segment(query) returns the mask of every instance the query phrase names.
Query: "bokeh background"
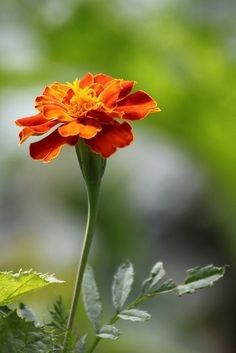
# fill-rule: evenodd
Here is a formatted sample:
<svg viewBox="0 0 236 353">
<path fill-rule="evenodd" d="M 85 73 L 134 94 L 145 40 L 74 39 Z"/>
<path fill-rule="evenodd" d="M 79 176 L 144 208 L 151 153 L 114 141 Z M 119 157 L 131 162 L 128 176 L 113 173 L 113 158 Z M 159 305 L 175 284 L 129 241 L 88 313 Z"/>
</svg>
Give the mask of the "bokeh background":
<svg viewBox="0 0 236 353">
<path fill-rule="evenodd" d="M 187 268 L 212 263 L 218 265 L 229 264 L 226 277 L 212 288 L 181 298 L 171 295 L 162 296 L 143 307 L 153 313 L 153 320 L 145 324 L 118 324 L 124 333 L 116 343 L 105 342 L 97 349 L 97 353 L 143 353 L 143 351 L 157 353 L 231 353 L 235 350 L 234 329 L 236 238 L 236 108 L 236 26 L 235 22 L 236 4 L 234 0 L 49 0 L 0 0 L 0 104 L 1 114 L 0 135 L 0 270 L 34 269 L 38 271 L 54 273 L 60 278 L 66 280 L 67 284 L 50 288 L 26 298 L 26 302 L 37 312 L 41 320 L 46 320 L 48 309 L 60 293 L 69 305 L 86 216 L 86 194 L 74 150 L 66 147 L 58 159 L 47 165 L 32 161 L 28 156 L 28 144 L 19 148 L 14 119 L 34 113 L 33 100 L 45 85 L 55 80 L 70 81 L 89 71 L 96 73 L 103 72 L 114 76 L 138 81 L 137 88 L 145 90 L 158 100 L 162 112 L 134 125 L 136 139 L 132 146 L 119 152 L 109 160 L 103 183 L 97 232 L 89 261 L 95 268 L 97 280 L 106 306 L 105 316 L 111 316 L 110 282 L 116 267 L 128 257 L 136 268 L 136 289 L 156 260 L 163 260 L 169 276 L 180 282 Z M 81 306 L 80 315 L 86 331 L 85 315 Z"/>
</svg>

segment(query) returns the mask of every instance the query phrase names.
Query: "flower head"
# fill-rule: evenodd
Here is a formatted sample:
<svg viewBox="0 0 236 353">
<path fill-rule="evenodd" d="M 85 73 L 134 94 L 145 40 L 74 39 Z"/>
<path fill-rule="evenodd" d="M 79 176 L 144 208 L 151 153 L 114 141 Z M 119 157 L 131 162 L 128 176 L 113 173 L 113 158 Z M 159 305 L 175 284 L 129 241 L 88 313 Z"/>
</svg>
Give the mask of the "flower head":
<svg viewBox="0 0 236 353">
<path fill-rule="evenodd" d="M 137 120 L 145 118 L 149 113 L 160 111 L 155 101 L 146 93 L 142 91 L 138 91 L 130 94 L 135 82 L 116 79 L 104 74 L 93 75 L 87 72 L 80 80 L 76 79 L 73 83 L 63 83 L 55 82 L 45 88 L 41 96 L 36 97 L 35 102 L 35 107 L 39 112 L 35 115 L 16 120 L 16 124 L 23 128 L 20 133 L 20 143 L 22 143 L 31 136 L 37 136 L 47 134 L 45 138 L 30 144 L 30 154 L 33 159 L 40 160 L 48 162 L 57 157 L 62 148 L 65 144 L 76 145 L 79 139 L 83 139 L 86 144 L 96 153 L 106 158 L 113 154 L 117 149 L 129 145 L 133 139 L 132 129 L 127 120 Z"/>
</svg>

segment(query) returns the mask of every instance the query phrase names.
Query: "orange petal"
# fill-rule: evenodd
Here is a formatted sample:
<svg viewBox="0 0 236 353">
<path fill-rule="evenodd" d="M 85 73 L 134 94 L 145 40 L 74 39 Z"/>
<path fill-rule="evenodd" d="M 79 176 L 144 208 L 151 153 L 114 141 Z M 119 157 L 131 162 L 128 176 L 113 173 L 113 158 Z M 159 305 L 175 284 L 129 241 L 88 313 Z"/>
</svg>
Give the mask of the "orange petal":
<svg viewBox="0 0 236 353">
<path fill-rule="evenodd" d="M 99 83 L 95 83 L 91 85 L 91 88 L 95 91 L 96 95 L 96 96 L 100 96 L 99 95 L 104 89 L 103 85 Z"/>
<path fill-rule="evenodd" d="M 122 89 L 121 82 L 122 81 L 118 79 L 114 79 L 106 86 L 99 96 L 99 98 L 105 105 L 106 106 L 110 108 L 111 107 L 115 105 L 120 93 Z"/>
<path fill-rule="evenodd" d="M 121 124 L 117 123 L 113 125 L 104 125 L 102 130 L 93 138 L 85 141 L 91 148 L 95 152 L 101 155 L 102 157 L 107 158 L 115 152 L 118 147 L 120 148 L 124 147 L 128 145 L 132 142 L 133 138 L 132 129 L 128 123 L 125 122 Z"/>
<path fill-rule="evenodd" d="M 16 125 L 21 126 L 34 126 L 43 124 L 47 122 L 47 119 L 40 113 L 38 114 L 18 119 L 15 121 Z"/>
<path fill-rule="evenodd" d="M 65 137 L 78 135 L 83 138 L 88 139 L 94 137 L 97 133 L 99 131 L 102 129 L 100 124 L 96 121 L 92 119 L 84 119 L 80 122 L 74 121 L 69 123 L 62 126 L 58 129 L 61 136 Z"/>
<path fill-rule="evenodd" d="M 151 112 L 156 112 L 161 110 L 157 108 L 157 104 L 153 99 L 153 98 L 146 93 L 142 91 L 138 91 L 132 94 L 131 94 L 118 102 L 115 110 L 119 112 L 124 112 L 123 118 L 126 119 L 132 120 L 136 120 L 144 118 L 145 116 Z"/>
<path fill-rule="evenodd" d="M 122 81 L 121 84 L 121 90 L 118 98 L 119 100 L 124 98 L 125 97 L 130 93 L 134 86 L 136 82 L 134 81 Z"/>
<path fill-rule="evenodd" d="M 71 99 L 75 94 L 73 90 L 73 89 L 70 88 L 67 92 L 65 96 L 62 101 L 62 103 L 69 104 Z"/>
<path fill-rule="evenodd" d="M 53 127 L 59 123 L 56 121 L 47 121 L 46 119 L 46 123 L 39 125 L 28 127 L 26 127 L 19 133 L 20 141 L 21 144 L 27 140 L 31 135 L 36 136 L 41 135 L 47 132 Z"/>
<path fill-rule="evenodd" d="M 66 112 L 65 108 L 63 108 L 55 104 L 56 105 L 53 104 L 49 105 L 45 105 L 43 108 L 43 113 L 46 119 L 50 120 L 53 119 L 57 119 L 62 122 L 67 121 L 71 121 L 74 119 Z"/>
<path fill-rule="evenodd" d="M 60 107 L 64 108 L 63 104 L 58 100 L 56 98 L 45 96 L 37 96 L 35 100 L 35 108 L 39 110 L 41 112 L 43 111 L 43 107 L 46 105 L 56 105 Z"/>
<path fill-rule="evenodd" d="M 122 117 L 122 114 L 114 112 L 112 110 L 108 112 L 101 110 L 92 110 L 88 112 L 87 116 L 90 118 L 91 118 L 95 119 L 101 123 L 109 123 L 111 122 L 116 118 Z"/>
<path fill-rule="evenodd" d="M 79 87 L 83 89 L 84 88 L 90 86 L 92 83 L 93 85 L 94 80 L 93 75 L 89 72 L 85 74 L 79 82 Z"/>
<path fill-rule="evenodd" d="M 50 85 L 45 87 L 44 92 L 43 90 L 43 95 L 46 96 L 53 98 L 60 101 L 64 96 L 68 90 L 69 88 L 70 87 L 66 84 L 64 84 L 57 82 L 55 82 Z"/>
<path fill-rule="evenodd" d="M 55 131 L 43 139 L 30 145 L 30 154 L 33 159 L 37 160 L 41 160 L 44 162 L 48 162 L 57 157 L 60 152 L 62 147 L 66 144 L 74 145 L 78 142 L 78 137 L 62 137 L 58 132 L 58 130 L 55 130 Z"/>
<path fill-rule="evenodd" d="M 112 80 L 114 79 L 111 76 L 100 73 L 100 74 L 95 75 L 94 77 L 94 81 L 95 83 L 99 83 L 103 85 L 103 86 L 105 85 Z"/>
</svg>

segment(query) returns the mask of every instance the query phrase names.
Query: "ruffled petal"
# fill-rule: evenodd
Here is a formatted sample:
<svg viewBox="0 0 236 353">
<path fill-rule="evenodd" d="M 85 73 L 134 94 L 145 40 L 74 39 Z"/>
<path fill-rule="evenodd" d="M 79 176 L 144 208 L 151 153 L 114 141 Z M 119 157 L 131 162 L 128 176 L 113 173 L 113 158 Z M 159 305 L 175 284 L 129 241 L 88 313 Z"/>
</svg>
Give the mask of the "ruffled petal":
<svg viewBox="0 0 236 353">
<path fill-rule="evenodd" d="M 92 110 L 87 113 L 87 117 L 95 119 L 101 123 L 109 123 L 113 122 L 114 118 L 118 118 L 122 117 L 122 114 L 120 112 L 118 113 L 112 110 L 108 111 L 98 110 Z"/>
<path fill-rule="evenodd" d="M 103 85 L 104 86 L 113 79 L 111 76 L 104 74 L 101 73 L 94 76 L 94 81 L 95 83 L 99 83 Z"/>
<path fill-rule="evenodd" d="M 43 96 L 38 96 L 37 98 L 36 96 L 35 103 L 35 108 L 39 110 L 41 112 L 43 111 L 43 107 L 46 105 L 53 104 L 59 104 L 57 100 L 51 97 Z"/>
<path fill-rule="evenodd" d="M 103 85 L 99 83 L 95 83 L 90 86 L 94 91 L 97 97 L 100 95 L 100 94 L 104 89 Z"/>
<path fill-rule="evenodd" d="M 124 112 L 123 118 L 125 119 L 134 120 L 138 120 L 143 118 L 148 114 L 151 112 L 157 112 L 161 109 L 157 108 L 157 104 L 153 99 L 153 98 L 146 93 L 142 91 L 138 91 L 132 94 L 131 94 L 118 102 L 115 110 L 119 112 Z"/>
<path fill-rule="evenodd" d="M 65 96 L 62 101 L 63 104 L 70 104 L 70 102 L 71 98 L 75 95 L 74 91 L 71 87 L 67 92 Z"/>
<path fill-rule="evenodd" d="M 55 99 L 59 101 L 62 100 L 69 88 L 68 84 L 64 84 L 57 82 L 55 82 L 50 85 L 45 87 L 44 91 L 43 92 L 43 96 L 47 96 L 51 98 Z"/>
<path fill-rule="evenodd" d="M 121 89 L 120 93 L 118 97 L 118 100 L 122 99 L 128 95 L 130 93 L 134 86 L 136 82 L 134 81 L 122 81 L 121 84 Z"/>
<path fill-rule="evenodd" d="M 90 86 L 92 83 L 93 85 L 94 79 L 93 75 L 89 72 L 87 73 L 80 79 L 79 83 L 79 87 L 83 89 L 84 88 Z"/>
<path fill-rule="evenodd" d="M 66 144 L 74 145 L 78 142 L 78 138 L 77 136 L 71 137 L 62 137 L 58 132 L 58 130 L 55 130 L 55 131 L 43 139 L 30 145 L 30 154 L 33 159 L 37 160 L 41 160 L 44 162 L 49 162 L 53 159 L 57 157 L 60 152 L 62 147 Z"/>
<path fill-rule="evenodd" d="M 36 136 L 41 135 L 47 132 L 53 127 L 58 124 L 58 121 L 47 121 L 46 123 L 39 125 L 29 127 L 25 127 L 19 134 L 20 140 L 20 144 L 21 144 L 27 140 L 30 136 Z"/>
<path fill-rule="evenodd" d="M 61 136 L 65 137 L 78 135 L 82 138 L 89 139 L 95 136 L 102 128 L 100 124 L 96 121 L 92 119 L 83 119 L 81 123 L 76 121 L 71 122 L 60 127 L 58 130 Z"/>
<path fill-rule="evenodd" d="M 73 121 L 73 118 L 68 114 L 64 108 L 58 105 L 51 104 L 49 105 L 45 105 L 43 108 L 43 113 L 46 119 L 50 120 L 52 119 L 56 119 L 62 122 L 66 122 Z"/>
<path fill-rule="evenodd" d="M 118 147 L 120 148 L 124 147 L 128 145 L 132 142 L 133 138 L 132 129 L 129 124 L 125 122 L 120 125 L 118 122 L 113 125 L 104 125 L 102 130 L 93 138 L 85 141 L 85 143 L 89 145 L 93 151 L 101 155 L 102 157 L 107 158 L 111 155 L 116 151 Z"/>
<path fill-rule="evenodd" d="M 38 114 L 18 119 L 15 121 L 16 125 L 21 126 L 35 126 L 43 124 L 47 122 L 47 119 L 43 116 L 44 115 L 40 113 Z"/>
<path fill-rule="evenodd" d="M 115 106 L 118 99 L 120 93 L 122 89 L 121 80 L 117 79 L 114 79 L 106 86 L 99 96 L 99 99 L 103 102 L 106 107 L 110 108 Z"/>
</svg>

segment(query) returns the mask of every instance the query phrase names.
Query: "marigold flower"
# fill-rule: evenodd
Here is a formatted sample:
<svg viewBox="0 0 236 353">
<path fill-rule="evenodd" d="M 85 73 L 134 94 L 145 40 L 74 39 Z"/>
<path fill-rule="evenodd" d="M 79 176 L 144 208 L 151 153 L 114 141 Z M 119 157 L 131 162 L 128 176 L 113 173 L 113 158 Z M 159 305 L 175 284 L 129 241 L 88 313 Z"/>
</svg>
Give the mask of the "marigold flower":
<svg viewBox="0 0 236 353">
<path fill-rule="evenodd" d="M 137 120 L 145 118 L 149 113 L 161 111 L 152 97 L 143 91 L 137 91 L 134 93 L 130 93 L 134 86 L 135 81 L 127 81 L 120 79 L 115 79 L 110 76 L 103 74 L 92 75 L 91 73 L 87 73 L 80 80 L 76 79 L 73 83 L 63 83 L 55 82 L 45 88 L 41 96 L 36 97 L 35 102 L 35 107 L 39 112 L 35 115 L 16 120 L 16 124 L 23 128 L 20 133 L 20 143 L 22 143 L 31 136 L 38 136 L 53 131 L 38 142 L 31 143 L 30 148 L 30 154 L 33 159 L 40 160 L 44 162 L 48 162 L 57 157 L 60 152 L 62 147 L 66 144 L 75 145 L 80 138 L 96 153 L 106 158 L 113 154 L 117 149 L 129 145 L 133 139 L 132 129 L 126 120 Z"/>
</svg>

